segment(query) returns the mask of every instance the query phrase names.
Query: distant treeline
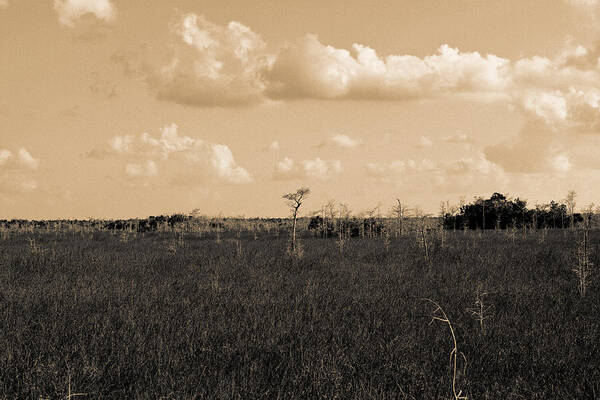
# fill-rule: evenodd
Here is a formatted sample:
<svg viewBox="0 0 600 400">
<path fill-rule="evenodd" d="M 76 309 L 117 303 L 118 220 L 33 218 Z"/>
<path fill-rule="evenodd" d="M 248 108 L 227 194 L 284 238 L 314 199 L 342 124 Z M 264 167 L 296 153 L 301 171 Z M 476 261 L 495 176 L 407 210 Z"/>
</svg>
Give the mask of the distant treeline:
<svg viewBox="0 0 600 400">
<path fill-rule="evenodd" d="M 538 229 L 549 228 L 567 228 L 584 221 L 584 217 L 581 213 L 569 212 L 569 207 L 565 204 L 552 201 L 547 204 L 537 205 L 533 208 L 527 208 L 527 202 L 518 198 L 510 199 L 499 193 L 495 193 L 488 199 L 479 198 L 470 204 L 462 205 L 456 213 L 445 212 L 443 216 L 443 224 L 446 229 L 500 229 L 529 227 Z"/>
<path fill-rule="evenodd" d="M 329 237 L 336 237 L 341 234 L 352 237 L 365 237 L 378 236 L 392 232 L 397 236 L 414 230 L 425 224 L 427 230 L 443 228 L 447 230 L 527 228 L 533 229 L 556 228 L 568 228 L 584 222 L 592 222 L 596 215 L 592 212 L 574 213 L 574 202 L 552 202 L 527 208 L 527 202 L 518 198 L 512 199 L 501 193 L 494 193 L 489 199 L 477 198 L 471 203 L 453 207 L 442 205 L 439 215 L 426 215 L 419 211 L 412 213 L 407 209 L 395 206 L 388 217 L 378 215 L 373 210 L 366 216 L 351 215 L 349 209 L 343 208 L 344 212 L 333 210 L 334 201 L 330 201 L 328 211 L 324 208 L 319 214 L 299 219 L 300 225 L 314 236 Z M 192 230 L 221 231 L 265 231 L 272 232 L 289 229 L 290 218 L 213 217 L 179 213 L 170 215 L 150 216 L 146 218 L 105 220 L 97 219 L 75 220 L 26 220 L 22 219 L 0 220 L 0 229 L 73 229 L 82 228 L 113 231 L 125 231 L 146 232 L 183 228 Z"/>
<path fill-rule="evenodd" d="M 181 214 L 150 216 L 146 218 L 120 219 L 113 220 L 91 219 L 81 220 L 77 219 L 69 220 L 30 220 L 22 219 L 0 220 L 0 228 L 62 229 L 67 229 L 71 227 L 83 227 L 93 229 L 115 231 L 126 231 L 146 232 L 172 228 L 183 225 L 189 226 L 194 225 L 207 229 L 228 230 L 237 230 L 241 227 L 256 229 L 272 229 L 286 224 L 287 218 L 249 218 L 201 217 Z"/>
</svg>

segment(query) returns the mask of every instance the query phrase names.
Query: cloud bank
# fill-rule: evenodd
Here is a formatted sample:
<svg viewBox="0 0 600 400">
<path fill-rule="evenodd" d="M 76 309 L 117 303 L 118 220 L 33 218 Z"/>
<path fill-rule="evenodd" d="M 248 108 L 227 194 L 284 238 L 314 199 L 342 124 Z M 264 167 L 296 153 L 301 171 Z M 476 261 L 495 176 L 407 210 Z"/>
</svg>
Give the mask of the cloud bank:
<svg viewBox="0 0 600 400">
<path fill-rule="evenodd" d="M 509 105 L 524 117 L 524 126 L 515 138 L 488 146 L 482 151 L 486 159 L 513 173 L 537 173 L 544 170 L 565 171 L 576 165 L 567 147 L 578 144 L 578 135 L 600 133 L 600 45 L 582 46 L 568 46 L 554 58 L 536 56 L 514 60 L 475 51 L 462 51 L 447 44 L 441 45 L 434 54 L 422 57 L 407 54 L 381 56 L 371 47 L 356 43 L 349 49 L 338 48 L 322 43 L 316 35 L 307 34 L 278 48 L 269 47 L 257 32 L 235 20 L 221 27 L 200 15 L 189 13 L 181 16 L 173 28 L 174 52 L 170 62 L 155 69 L 147 79 L 159 99 L 192 106 L 241 106 L 297 99 L 403 101 L 423 99 L 456 98 L 477 102 L 497 101 Z M 344 135 L 335 135 L 329 142 L 340 147 L 355 147 L 361 143 Z M 285 162 L 275 175 L 280 177 L 307 173 L 303 166 L 294 164 L 293 172 L 286 171 Z M 442 138 L 444 142 L 472 144 L 474 140 L 463 133 Z M 427 148 L 433 145 L 429 138 L 422 137 L 417 146 Z M 595 5 L 595 0 L 573 0 L 579 5 Z M 222 173 L 229 179 L 240 179 L 244 175 Z"/>
</svg>

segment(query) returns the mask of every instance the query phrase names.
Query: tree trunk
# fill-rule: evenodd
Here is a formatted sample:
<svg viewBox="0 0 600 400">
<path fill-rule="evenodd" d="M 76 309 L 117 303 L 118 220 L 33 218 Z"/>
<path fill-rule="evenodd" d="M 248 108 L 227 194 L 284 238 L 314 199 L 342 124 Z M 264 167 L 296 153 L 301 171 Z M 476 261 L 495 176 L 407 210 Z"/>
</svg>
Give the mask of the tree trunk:
<svg viewBox="0 0 600 400">
<path fill-rule="evenodd" d="M 296 232 L 297 214 L 297 207 L 294 211 L 293 218 L 293 224 L 292 243 L 292 249 L 295 253 L 296 247 Z"/>
</svg>

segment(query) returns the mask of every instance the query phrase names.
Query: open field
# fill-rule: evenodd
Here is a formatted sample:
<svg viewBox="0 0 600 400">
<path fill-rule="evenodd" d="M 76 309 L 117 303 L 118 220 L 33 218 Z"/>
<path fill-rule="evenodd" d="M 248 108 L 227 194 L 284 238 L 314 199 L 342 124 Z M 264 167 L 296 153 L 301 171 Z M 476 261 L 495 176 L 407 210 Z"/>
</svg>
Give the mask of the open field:
<svg viewBox="0 0 600 400">
<path fill-rule="evenodd" d="M 414 235 L 347 239 L 342 249 L 337 240 L 302 236 L 303 258 L 293 258 L 286 254 L 287 235 L 262 232 L 180 233 L 175 232 L 117 233 L 96 230 L 56 232 L 38 230 L 5 234 L 0 241 L 0 398 L 13 399 L 65 398 L 70 393 L 86 393 L 75 398 L 205 399 L 431 399 L 452 398 L 451 337 L 447 324 L 430 320 L 435 307 L 421 299 L 429 298 L 441 304 L 455 330 L 458 347 L 468 362 L 459 357 L 456 387 L 471 399 L 600 399 L 600 285 L 594 280 L 584 298 L 579 295 L 574 269 L 577 231 L 558 230 L 519 232 L 447 232 L 443 244 L 437 236 L 430 238 L 430 263 L 425 260 L 421 243 Z M 469 310 L 474 308 L 478 286 L 487 311 L 482 326 Z M 591 262 L 600 266 L 600 232 L 591 232 Z"/>
</svg>

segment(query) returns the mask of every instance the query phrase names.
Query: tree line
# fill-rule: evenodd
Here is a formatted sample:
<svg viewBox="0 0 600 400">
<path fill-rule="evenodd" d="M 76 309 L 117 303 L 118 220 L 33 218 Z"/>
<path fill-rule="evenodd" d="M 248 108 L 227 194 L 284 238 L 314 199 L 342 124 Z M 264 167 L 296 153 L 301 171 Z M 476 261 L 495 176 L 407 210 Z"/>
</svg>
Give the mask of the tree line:
<svg viewBox="0 0 600 400">
<path fill-rule="evenodd" d="M 497 192 L 488 198 L 476 198 L 471 204 L 464 204 L 452 211 L 445 207 L 440 207 L 444 210 L 442 214 L 444 229 L 488 229 L 527 228 L 542 229 L 546 228 L 559 229 L 573 227 L 587 219 L 591 220 L 596 212 L 591 205 L 583 213 L 574 212 L 576 193 L 571 190 L 563 202 L 552 201 L 546 204 L 538 204 L 531 208 L 527 208 L 527 201 L 518 198 L 512 199 L 505 195 Z"/>
</svg>

